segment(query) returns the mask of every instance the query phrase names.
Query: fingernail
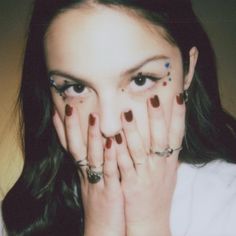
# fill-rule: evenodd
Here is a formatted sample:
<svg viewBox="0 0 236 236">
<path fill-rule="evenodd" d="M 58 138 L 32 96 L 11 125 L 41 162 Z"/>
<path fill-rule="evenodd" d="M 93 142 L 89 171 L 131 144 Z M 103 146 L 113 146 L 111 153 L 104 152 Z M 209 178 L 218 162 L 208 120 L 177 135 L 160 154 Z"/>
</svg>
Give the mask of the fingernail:
<svg viewBox="0 0 236 236">
<path fill-rule="evenodd" d="M 96 119 L 91 113 L 89 116 L 89 124 L 92 126 L 96 125 L 95 124 Z"/>
<path fill-rule="evenodd" d="M 176 100 L 179 105 L 182 105 L 184 101 L 183 93 L 180 93 L 180 94 L 176 96 Z"/>
<path fill-rule="evenodd" d="M 71 106 L 67 104 L 65 107 L 65 112 L 66 116 L 71 116 L 73 111 L 73 107 L 71 107 Z"/>
<path fill-rule="evenodd" d="M 122 142 L 122 137 L 120 133 L 116 135 L 115 134 L 115 139 L 118 144 L 121 144 Z"/>
<path fill-rule="evenodd" d="M 106 148 L 109 149 L 111 148 L 112 144 L 112 139 L 111 138 L 107 138 L 106 141 Z"/>
<path fill-rule="evenodd" d="M 151 105 L 155 108 L 159 107 L 160 104 L 159 99 L 157 95 L 154 96 L 154 97 L 150 99 Z"/>
<path fill-rule="evenodd" d="M 126 121 L 129 122 L 131 122 L 133 119 L 133 115 L 131 110 L 129 111 L 124 113 Z"/>
</svg>

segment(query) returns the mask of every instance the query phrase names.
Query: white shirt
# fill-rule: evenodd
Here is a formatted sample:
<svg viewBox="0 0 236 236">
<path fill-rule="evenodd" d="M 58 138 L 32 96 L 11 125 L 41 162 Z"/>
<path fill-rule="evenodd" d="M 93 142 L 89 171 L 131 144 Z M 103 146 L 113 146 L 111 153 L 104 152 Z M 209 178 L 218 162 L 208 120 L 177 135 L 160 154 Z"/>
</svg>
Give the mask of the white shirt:
<svg viewBox="0 0 236 236">
<path fill-rule="evenodd" d="M 209 163 L 203 167 L 196 167 L 184 163 L 180 165 L 178 172 L 177 183 L 173 198 L 171 214 L 171 228 L 173 236 L 236 236 L 236 165 L 217 160 Z"/>
<path fill-rule="evenodd" d="M 172 236 L 236 236 L 236 165 L 227 163 L 223 161 L 217 160 L 209 163 L 203 167 L 195 166 L 183 163 L 178 167 L 178 174 L 176 187 L 173 198 L 170 223 L 171 225 Z M 0 236 L 6 236 L 1 218 L 1 213 L 0 215 Z"/>
</svg>

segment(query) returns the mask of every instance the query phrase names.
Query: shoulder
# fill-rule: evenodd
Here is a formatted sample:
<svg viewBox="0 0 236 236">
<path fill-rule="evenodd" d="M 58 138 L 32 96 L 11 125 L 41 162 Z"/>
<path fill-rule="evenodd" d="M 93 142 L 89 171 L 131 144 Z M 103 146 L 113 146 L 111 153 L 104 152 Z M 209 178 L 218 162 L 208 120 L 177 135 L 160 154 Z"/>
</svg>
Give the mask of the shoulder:
<svg viewBox="0 0 236 236">
<path fill-rule="evenodd" d="M 235 219 L 236 217 L 236 165 L 218 160 L 217 161 L 213 161 L 203 166 L 199 165 L 181 164 L 179 169 L 176 190 L 173 198 L 172 215 L 172 222 L 173 230 L 177 233 L 172 235 L 218 235 L 235 235 L 236 229 Z"/>
<path fill-rule="evenodd" d="M 0 200 L 0 235 L 3 236 L 7 236 L 4 225 L 2 217 L 2 209 L 1 205 L 2 207 L 2 203 Z"/>
<path fill-rule="evenodd" d="M 236 192 L 236 164 L 230 163 L 228 163 L 222 160 L 217 160 L 209 163 L 203 166 L 197 165 L 199 166 L 189 167 L 192 168 L 196 168 L 197 182 L 200 184 L 198 185 L 202 184 L 202 186 L 213 187 L 217 189 L 222 189 L 226 190 L 231 191 L 231 190 Z"/>
</svg>

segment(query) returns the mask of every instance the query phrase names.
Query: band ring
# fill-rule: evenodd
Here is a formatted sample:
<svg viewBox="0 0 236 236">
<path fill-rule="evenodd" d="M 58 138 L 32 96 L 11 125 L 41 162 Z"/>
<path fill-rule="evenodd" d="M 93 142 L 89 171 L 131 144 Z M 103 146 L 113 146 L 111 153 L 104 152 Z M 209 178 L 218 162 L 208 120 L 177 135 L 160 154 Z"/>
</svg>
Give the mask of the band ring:
<svg viewBox="0 0 236 236">
<path fill-rule="evenodd" d="M 166 158 L 171 156 L 174 151 L 177 151 L 182 150 L 182 146 L 181 146 L 177 148 L 172 148 L 168 147 L 164 149 L 164 150 L 160 152 L 161 151 L 154 151 L 153 153 L 161 157 L 166 157 Z"/>
<path fill-rule="evenodd" d="M 79 168 L 83 167 L 88 166 L 88 164 L 87 155 L 85 158 L 80 160 L 76 161 L 75 162 L 76 167 Z"/>
</svg>

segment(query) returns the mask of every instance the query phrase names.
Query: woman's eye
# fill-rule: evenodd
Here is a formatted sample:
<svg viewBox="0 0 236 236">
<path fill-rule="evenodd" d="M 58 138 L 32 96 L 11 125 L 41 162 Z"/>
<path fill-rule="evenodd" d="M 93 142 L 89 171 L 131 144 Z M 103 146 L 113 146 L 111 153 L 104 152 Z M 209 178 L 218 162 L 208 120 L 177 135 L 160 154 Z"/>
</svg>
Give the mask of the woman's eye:
<svg viewBox="0 0 236 236">
<path fill-rule="evenodd" d="M 65 85 L 59 88 L 56 88 L 59 94 L 66 97 L 76 97 L 85 96 L 88 91 L 88 89 L 85 85 L 81 84 L 65 84 Z"/>
<path fill-rule="evenodd" d="M 135 92 L 137 92 L 145 90 L 150 88 L 154 85 L 157 80 L 159 80 L 161 79 L 153 76 L 147 75 L 140 73 L 136 76 L 137 77 L 132 78 L 132 80 L 130 84 L 130 88 Z"/>
</svg>

